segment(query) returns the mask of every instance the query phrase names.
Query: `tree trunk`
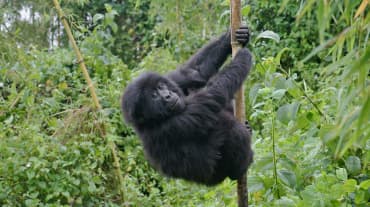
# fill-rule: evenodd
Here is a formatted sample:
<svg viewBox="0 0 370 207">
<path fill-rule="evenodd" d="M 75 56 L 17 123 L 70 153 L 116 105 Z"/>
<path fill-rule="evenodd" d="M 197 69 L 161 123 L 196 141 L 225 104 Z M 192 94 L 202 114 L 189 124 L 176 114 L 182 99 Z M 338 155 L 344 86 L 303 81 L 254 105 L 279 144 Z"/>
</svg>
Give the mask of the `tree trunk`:
<svg viewBox="0 0 370 207">
<path fill-rule="evenodd" d="M 232 57 L 234 57 L 240 48 L 240 46 L 235 38 L 235 31 L 240 27 L 241 21 L 241 0 L 231 0 L 230 4 L 231 16 L 230 14 L 231 20 L 231 37 L 232 53 Z M 237 182 L 238 204 L 239 207 L 248 207 L 248 199 L 247 178 L 247 174 L 245 173 L 239 178 Z M 245 113 L 244 94 L 244 90 L 243 85 L 240 90 L 236 93 L 234 109 L 236 118 L 243 123 L 245 122 Z"/>
</svg>

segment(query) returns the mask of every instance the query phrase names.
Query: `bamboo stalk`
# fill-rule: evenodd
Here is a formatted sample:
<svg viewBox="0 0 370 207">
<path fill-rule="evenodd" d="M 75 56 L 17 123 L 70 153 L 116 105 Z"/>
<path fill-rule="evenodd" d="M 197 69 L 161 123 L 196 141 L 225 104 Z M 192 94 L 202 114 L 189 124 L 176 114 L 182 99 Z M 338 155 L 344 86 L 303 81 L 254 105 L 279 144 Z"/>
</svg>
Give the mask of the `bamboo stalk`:
<svg viewBox="0 0 370 207">
<path fill-rule="evenodd" d="M 97 109 L 101 109 L 101 106 L 98 99 L 91 79 L 88 73 L 87 69 L 80 51 L 72 34 L 71 30 L 67 21 L 60 6 L 58 1 L 57 0 L 53 0 L 55 6 L 57 10 L 59 16 L 66 31 L 68 38 L 69 39 L 76 54 L 77 58 L 77 60 L 83 73 L 83 75 L 87 82 L 89 90 L 91 94 L 94 104 Z"/>
<path fill-rule="evenodd" d="M 70 27 L 65 17 L 58 1 L 59 0 L 53 0 L 54 5 L 58 13 L 59 17 L 61 20 L 66 32 L 69 40 L 76 54 L 78 61 L 78 63 L 82 71 L 84 77 L 88 85 L 89 90 L 95 107 L 97 110 L 101 110 L 102 108 L 97 97 L 93 83 L 90 77 L 82 55 L 80 51 L 72 34 L 71 28 Z M 110 149 L 112 153 L 113 159 L 113 165 L 115 169 L 116 175 L 118 179 L 119 191 L 121 195 L 122 203 L 124 200 L 124 193 L 123 186 L 124 182 L 121 170 L 120 169 L 120 163 L 118 154 L 116 150 L 116 146 L 115 144 L 112 140 L 108 139 L 107 144 Z M 105 125 L 102 125 L 103 130 L 101 130 L 101 136 L 106 140 L 106 136 Z"/>
<path fill-rule="evenodd" d="M 231 30 L 231 35 L 232 55 L 233 59 L 240 48 L 240 46 L 236 40 L 235 35 L 235 31 L 240 28 L 241 22 L 241 0 L 231 0 L 230 4 L 231 16 L 230 14 Z M 247 177 L 247 173 L 245 173 L 238 179 L 237 183 L 238 205 L 240 207 L 248 207 L 248 200 Z M 235 111 L 235 115 L 238 121 L 244 123 L 246 118 L 245 117 L 244 91 L 244 87 L 242 86 L 235 96 L 235 105 L 234 107 Z"/>
<path fill-rule="evenodd" d="M 275 192 L 277 196 L 280 200 L 280 195 L 278 186 L 277 169 L 276 149 L 275 138 L 275 118 L 273 115 L 271 122 L 272 127 L 271 134 L 272 141 L 273 159 L 273 165 L 274 171 L 273 169 L 274 183 L 274 194 Z"/>
</svg>

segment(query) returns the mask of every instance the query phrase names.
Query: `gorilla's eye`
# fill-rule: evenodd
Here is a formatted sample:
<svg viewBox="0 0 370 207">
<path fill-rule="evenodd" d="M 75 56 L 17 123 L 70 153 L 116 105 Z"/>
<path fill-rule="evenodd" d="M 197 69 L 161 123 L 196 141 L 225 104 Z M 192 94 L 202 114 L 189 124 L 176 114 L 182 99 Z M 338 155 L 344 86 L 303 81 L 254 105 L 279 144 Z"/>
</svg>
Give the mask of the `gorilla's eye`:
<svg viewBox="0 0 370 207">
<path fill-rule="evenodd" d="M 158 84 L 157 89 L 160 89 L 161 90 L 166 88 L 166 85 L 165 84 L 161 82 L 161 83 Z"/>
<path fill-rule="evenodd" d="M 156 100 L 157 99 L 159 98 L 159 95 L 157 91 L 154 91 L 151 95 L 152 99 Z"/>
</svg>

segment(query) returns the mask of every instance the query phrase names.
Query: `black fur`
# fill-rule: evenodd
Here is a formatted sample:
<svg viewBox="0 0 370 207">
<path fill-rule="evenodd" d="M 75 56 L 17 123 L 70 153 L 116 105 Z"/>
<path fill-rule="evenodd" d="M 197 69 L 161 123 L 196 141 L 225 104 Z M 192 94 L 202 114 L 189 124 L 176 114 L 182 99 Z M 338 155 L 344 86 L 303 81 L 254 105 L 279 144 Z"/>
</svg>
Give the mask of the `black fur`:
<svg viewBox="0 0 370 207">
<path fill-rule="evenodd" d="M 253 152 L 251 148 L 251 133 L 250 129 L 235 119 L 230 109 L 230 105 L 235 93 L 240 87 L 245 79 L 251 67 L 252 58 L 250 52 L 246 49 L 241 49 L 232 62 L 219 72 L 218 71 L 231 52 L 229 32 L 205 46 L 186 63 L 178 69 L 164 76 L 153 73 L 145 73 L 131 83 L 125 90 L 122 100 L 122 108 L 125 120 L 132 125 L 142 141 L 147 158 L 153 167 L 169 177 L 180 178 L 207 185 L 214 185 L 219 183 L 227 177 L 237 179 L 246 171 L 253 159 Z M 171 107 L 166 107 L 166 101 L 164 97 L 154 98 L 152 94 L 156 94 L 157 88 L 159 83 L 165 84 L 169 90 L 175 94 L 176 101 L 171 102 Z"/>
</svg>

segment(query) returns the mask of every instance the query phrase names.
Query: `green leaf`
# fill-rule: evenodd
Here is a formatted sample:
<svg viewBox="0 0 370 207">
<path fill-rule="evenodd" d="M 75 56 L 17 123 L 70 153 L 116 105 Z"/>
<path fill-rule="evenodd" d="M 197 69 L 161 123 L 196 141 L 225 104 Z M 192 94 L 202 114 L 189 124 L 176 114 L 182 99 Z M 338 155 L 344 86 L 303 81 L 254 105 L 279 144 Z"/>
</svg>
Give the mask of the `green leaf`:
<svg viewBox="0 0 370 207">
<path fill-rule="evenodd" d="M 316 1 L 317 0 L 310 0 L 306 1 L 304 6 L 299 8 L 301 9 L 298 12 L 296 18 L 298 23 L 300 20 L 304 15 L 306 13 L 311 10 L 311 9 L 313 5 Z"/>
<path fill-rule="evenodd" d="M 345 168 L 340 168 L 336 170 L 336 174 L 337 178 L 338 178 L 344 181 L 345 180 L 347 180 L 347 172 Z"/>
<path fill-rule="evenodd" d="M 248 191 L 251 192 L 256 192 L 264 189 L 265 188 L 264 184 L 263 179 L 257 176 L 249 176 L 248 179 Z"/>
<path fill-rule="evenodd" d="M 291 171 L 283 170 L 279 170 L 278 172 L 278 176 L 281 181 L 286 185 L 287 185 L 292 188 L 294 188 L 295 187 L 297 182 L 295 181 L 297 181 L 295 173 Z"/>
<path fill-rule="evenodd" d="M 89 182 L 88 188 L 88 192 L 92 193 L 96 192 L 97 188 L 96 190 L 96 186 L 94 182 Z"/>
<path fill-rule="evenodd" d="M 99 13 L 98 13 L 94 15 L 93 18 L 93 23 L 96 24 L 97 24 L 99 20 L 104 19 L 104 15 Z"/>
<path fill-rule="evenodd" d="M 12 123 L 14 119 L 14 116 L 13 115 L 9 115 L 11 116 L 5 120 L 4 123 L 8 125 Z"/>
<path fill-rule="evenodd" d="M 322 125 L 320 131 L 319 130 L 319 135 L 323 140 L 326 143 L 337 138 L 339 131 L 340 131 L 337 125 L 325 124 L 326 125 Z"/>
<path fill-rule="evenodd" d="M 293 207 L 297 206 L 293 200 L 287 197 L 282 197 L 282 198 L 278 200 L 274 203 L 276 203 L 276 206 L 283 207 Z"/>
<path fill-rule="evenodd" d="M 135 7 L 137 10 L 141 4 L 141 0 L 136 0 Z"/>
<path fill-rule="evenodd" d="M 317 195 L 318 193 L 315 187 L 316 186 L 310 185 L 306 187 L 301 193 L 301 195 L 303 199 L 305 202 L 306 203 L 312 203 L 316 200 L 318 199 L 318 195 Z"/>
<path fill-rule="evenodd" d="M 343 190 L 348 193 L 354 192 L 356 189 L 356 184 L 357 184 L 356 180 L 352 179 L 348 179 L 350 180 L 346 180 L 343 186 Z"/>
<path fill-rule="evenodd" d="M 225 10 L 225 11 L 221 13 L 220 18 L 221 19 L 222 19 L 226 16 L 229 16 L 230 14 L 230 10 Z"/>
<path fill-rule="evenodd" d="M 251 7 L 249 4 L 245 6 L 241 9 L 241 15 L 244 16 L 248 16 L 250 12 L 251 8 Z"/>
<path fill-rule="evenodd" d="M 292 78 L 290 78 L 285 81 L 285 86 L 288 90 L 288 93 L 294 97 L 294 98 L 298 99 L 302 96 L 302 92 L 300 90 L 297 86 Z"/>
<path fill-rule="evenodd" d="M 255 41 L 259 40 L 260 39 L 271 39 L 278 43 L 280 40 L 280 36 L 276 33 L 272 31 L 266 30 L 268 31 L 265 31 L 261 33 L 257 36 Z"/>
<path fill-rule="evenodd" d="M 361 188 L 366 190 L 370 188 L 370 179 L 368 179 L 360 183 L 359 187 L 360 185 L 360 189 Z"/>
<path fill-rule="evenodd" d="M 280 107 L 277 111 L 277 119 L 283 123 L 286 124 L 290 123 L 288 122 L 295 119 L 297 115 L 298 110 L 300 105 L 298 102 L 295 102 L 291 104 L 286 104 Z"/>
<path fill-rule="evenodd" d="M 226 0 L 222 1 L 220 5 L 225 6 L 230 6 L 230 0 Z"/>
<path fill-rule="evenodd" d="M 276 64 L 279 65 L 281 64 L 281 58 L 283 54 L 287 51 L 290 51 L 291 49 L 286 47 L 284 48 L 280 51 L 279 52 L 276 56 L 275 59 Z"/>
<path fill-rule="evenodd" d="M 41 206 L 39 205 L 40 203 L 38 199 L 26 199 L 25 202 L 25 206 L 27 206 L 28 207 L 28 206 L 32 207 L 37 206 Z"/>
<path fill-rule="evenodd" d="M 71 196 L 69 192 L 67 191 L 65 191 L 63 192 L 60 193 L 66 198 L 69 199 Z"/>
<path fill-rule="evenodd" d="M 356 193 L 354 201 L 355 201 L 355 204 L 362 204 L 367 202 L 367 200 L 365 198 L 365 193 L 364 191 L 360 191 Z"/>
<path fill-rule="evenodd" d="M 5 200 L 7 198 L 7 194 L 2 192 L 0 192 L 0 200 Z M 1 184 L 0 186 L 1 188 Z M 3 189 L 2 187 L 1 189 Z"/>
<path fill-rule="evenodd" d="M 275 90 L 272 94 L 271 97 L 274 99 L 280 100 L 285 94 L 286 90 L 284 89 L 277 89 L 279 90 Z"/>
<path fill-rule="evenodd" d="M 331 198 L 335 199 L 340 197 L 345 193 L 343 187 L 343 183 L 336 183 L 332 185 L 331 185 L 329 189 L 327 189 L 327 192 L 331 192 L 330 193 Z"/>
<path fill-rule="evenodd" d="M 273 166 L 272 157 L 271 155 L 267 155 L 265 156 L 264 156 L 258 159 L 259 160 L 254 163 L 254 168 L 260 170 L 258 171 L 263 171 L 272 169 Z"/>
<path fill-rule="evenodd" d="M 366 101 L 362 108 L 360 115 L 357 122 L 358 123 L 357 130 L 357 137 L 360 137 L 360 133 L 364 130 L 361 129 L 367 126 L 367 127 L 370 125 L 368 125 L 370 121 L 370 97 L 368 96 L 364 98 L 366 99 Z"/>
<path fill-rule="evenodd" d="M 358 174 L 361 170 L 361 163 L 360 159 L 356 156 L 350 156 L 346 159 L 345 163 L 347 170 L 352 174 Z"/>
<path fill-rule="evenodd" d="M 112 29 L 113 33 L 116 33 L 118 30 L 118 25 L 116 23 L 112 22 L 111 21 L 109 25 Z"/>
<path fill-rule="evenodd" d="M 280 2 L 280 7 L 278 11 L 278 14 L 281 14 L 284 10 L 285 8 L 286 10 L 287 3 L 290 1 L 288 0 L 283 0 L 281 4 Z"/>
<path fill-rule="evenodd" d="M 366 47 L 366 51 L 365 52 L 355 63 L 350 70 L 350 71 L 347 75 L 348 79 L 349 78 L 356 72 L 360 72 L 360 74 L 361 74 L 365 73 L 364 77 L 361 77 L 360 75 L 360 80 L 362 83 L 365 79 L 366 81 L 366 77 L 369 70 L 370 58 L 370 47 Z"/>
<path fill-rule="evenodd" d="M 249 98 L 251 105 L 254 105 L 256 101 L 258 96 L 258 92 L 261 87 L 261 85 L 257 83 L 258 84 L 254 84 L 250 90 L 249 93 Z"/>
<path fill-rule="evenodd" d="M 272 91 L 272 89 L 268 87 L 264 87 L 266 88 L 262 88 L 258 89 L 258 94 L 261 96 L 266 98 L 269 97 L 269 96 Z"/>
</svg>

